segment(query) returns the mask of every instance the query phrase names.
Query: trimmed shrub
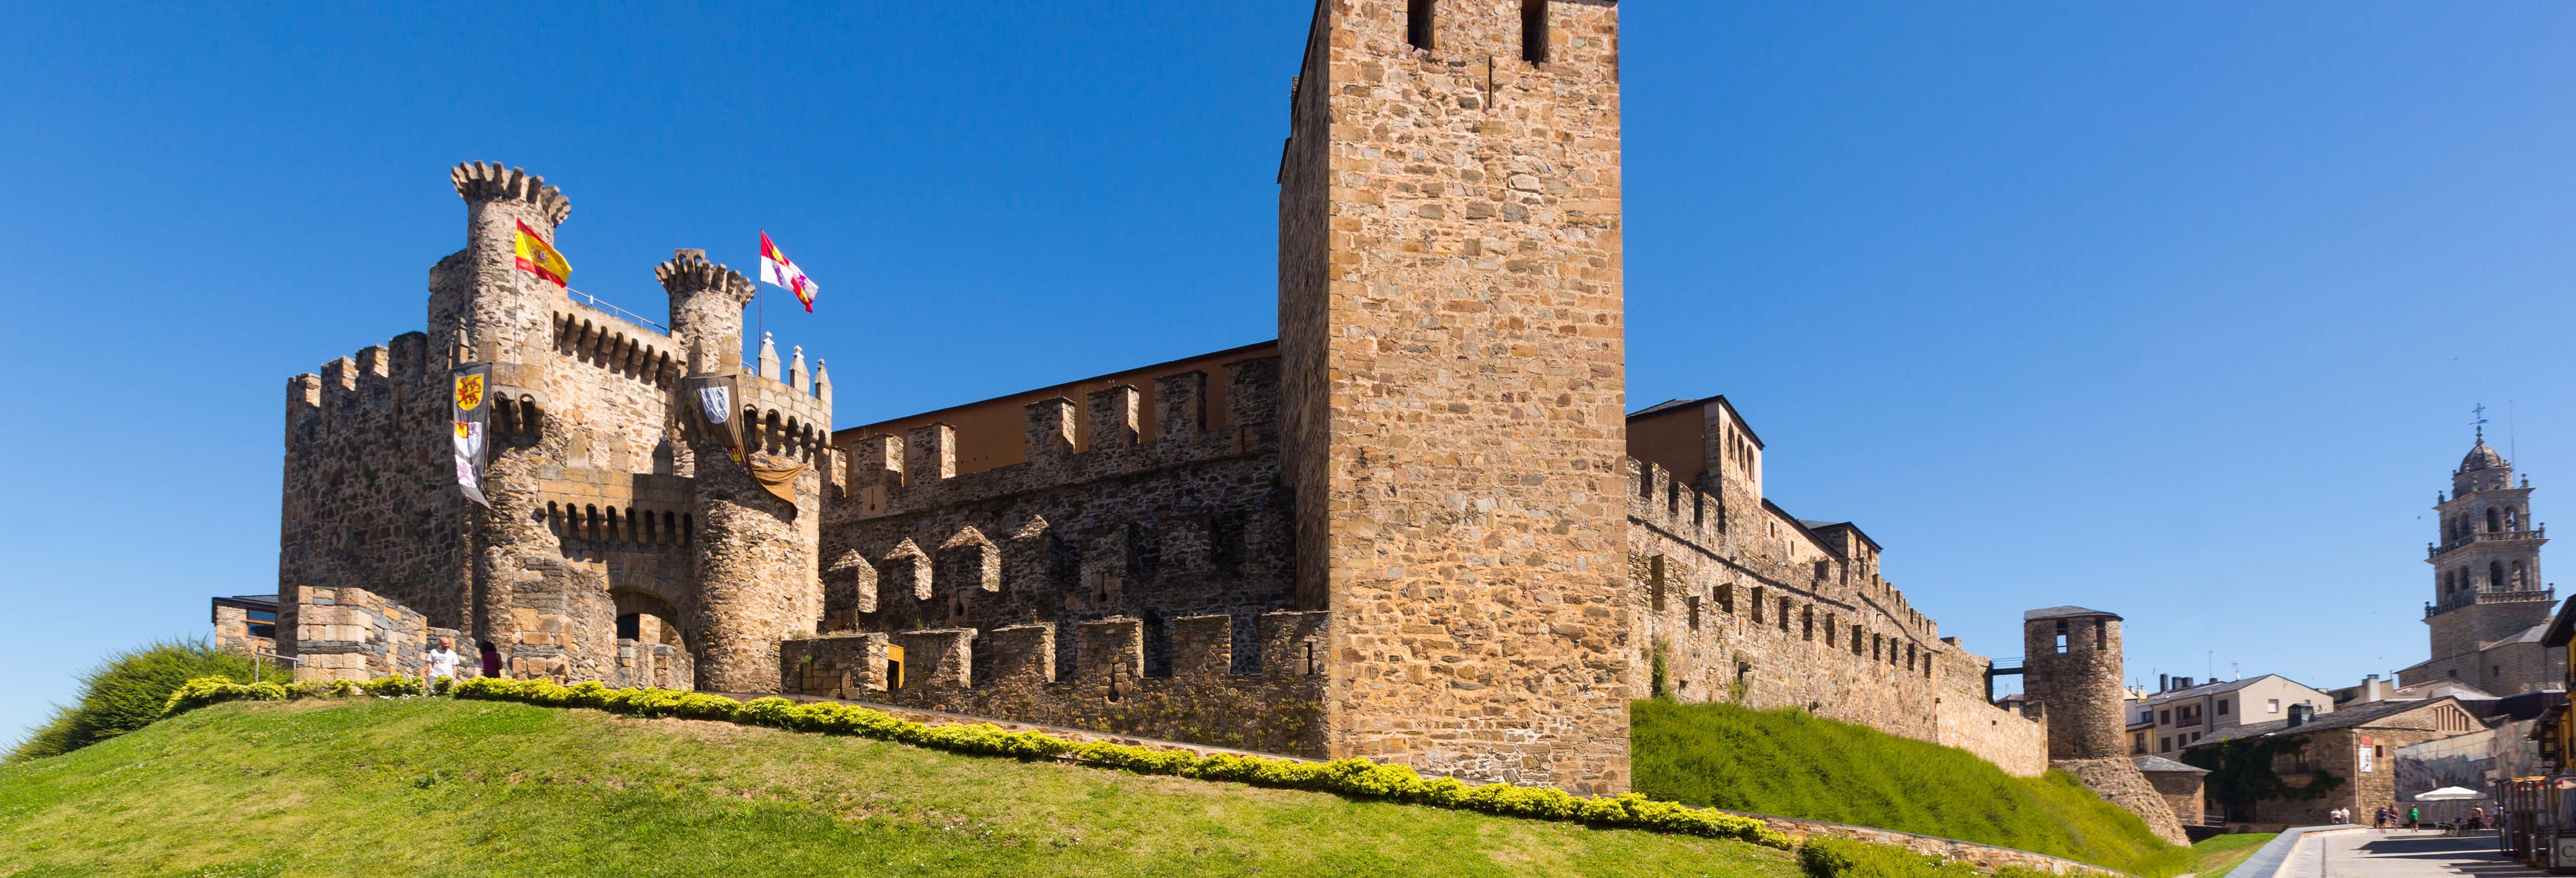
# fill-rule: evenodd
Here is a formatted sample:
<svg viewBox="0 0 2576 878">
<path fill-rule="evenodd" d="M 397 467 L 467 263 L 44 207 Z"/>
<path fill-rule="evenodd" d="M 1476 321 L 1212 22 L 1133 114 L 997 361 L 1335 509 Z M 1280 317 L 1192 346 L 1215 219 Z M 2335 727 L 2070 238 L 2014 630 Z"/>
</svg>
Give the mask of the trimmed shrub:
<svg viewBox="0 0 2576 878">
<path fill-rule="evenodd" d="M 82 676 L 82 694 L 73 707 L 57 707 L 52 719 L 35 729 L 7 758 L 12 762 L 61 754 L 138 729 L 159 718 L 171 694 L 194 677 L 217 677 L 230 681 L 252 681 L 254 666 L 242 655 L 217 650 L 202 638 L 158 642 L 112 656 Z"/>
</svg>

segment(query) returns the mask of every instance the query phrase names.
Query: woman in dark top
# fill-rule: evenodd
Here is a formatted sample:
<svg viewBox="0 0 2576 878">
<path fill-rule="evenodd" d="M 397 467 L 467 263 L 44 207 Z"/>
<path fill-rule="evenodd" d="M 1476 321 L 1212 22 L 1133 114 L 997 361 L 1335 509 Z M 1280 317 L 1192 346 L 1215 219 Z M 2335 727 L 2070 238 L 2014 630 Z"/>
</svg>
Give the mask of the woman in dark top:
<svg viewBox="0 0 2576 878">
<path fill-rule="evenodd" d="M 501 677 L 501 656 L 494 644 L 489 641 L 481 641 L 479 645 L 481 662 L 481 675 L 485 677 Z"/>
</svg>

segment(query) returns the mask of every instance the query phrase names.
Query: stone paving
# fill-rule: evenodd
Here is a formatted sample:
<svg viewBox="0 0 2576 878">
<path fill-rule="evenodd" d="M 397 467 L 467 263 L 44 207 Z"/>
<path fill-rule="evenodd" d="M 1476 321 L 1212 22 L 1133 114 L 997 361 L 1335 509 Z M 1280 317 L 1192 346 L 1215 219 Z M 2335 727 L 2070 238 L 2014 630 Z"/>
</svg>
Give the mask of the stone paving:
<svg viewBox="0 0 2576 878">
<path fill-rule="evenodd" d="M 2497 839 L 2491 831 L 2467 836 L 2446 836 L 2434 831 L 2400 831 L 2382 833 L 2367 831 L 2337 833 L 2318 837 L 2288 861 L 2279 878 L 2430 878 L 2434 876 L 2474 876 L 2494 878 L 2543 875 L 2547 873 L 2502 857 L 2497 851 Z"/>
</svg>

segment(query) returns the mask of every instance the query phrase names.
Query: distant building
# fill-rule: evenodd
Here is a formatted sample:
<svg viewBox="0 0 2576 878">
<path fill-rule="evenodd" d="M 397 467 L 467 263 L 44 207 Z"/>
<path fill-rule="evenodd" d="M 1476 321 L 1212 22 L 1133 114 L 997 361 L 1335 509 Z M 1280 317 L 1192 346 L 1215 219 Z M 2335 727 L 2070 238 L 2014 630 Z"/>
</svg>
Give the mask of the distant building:
<svg viewBox="0 0 2576 878">
<path fill-rule="evenodd" d="M 2131 756 L 2171 756 L 2221 729 L 2285 719 L 2290 705 L 2307 704 L 2318 714 L 2333 712 L 2338 703 L 2326 693 L 2277 675 L 2267 674 L 2233 681 L 2196 684 L 2193 678 L 2160 677 L 2159 691 L 2127 702 L 2125 718 Z"/>
<path fill-rule="evenodd" d="M 2300 745 L 2275 757 L 2271 769 L 2292 787 L 2304 787 L 2328 777 L 2343 781 L 2315 799 L 2267 800 L 2237 809 L 2226 817 L 2242 821 L 2305 823 L 2323 822 L 2328 811 L 2341 807 L 2366 815 L 2374 807 L 2399 802 L 2402 795 L 2425 791 L 2402 788 L 2392 760 L 2401 748 L 2486 731 L 2489 727 L 2456 699 L 2446 698 L 2423 701 L 2385 701 L 2311 717 L 2304 708 L 2284 707 L 2285 719 L 2239 725 L 2210 732 L 2189 749 L 2210 749 L 2224 742 L 2250 737 L 2291 739 Z"/>
<path fill-rule="evenodd" d="M 2210 771 L 2158 756 L 2136 756 L 2131 761 L 2164 799 L 2180 823 L 2187 827 L 2205 824 L 2205 777 Z"/>
<path fill-rule="evenodd" d="M 277 595 L 243 595 L 211 598 L 211 613 L 215 634 L 215 645 L 220 649 L 247 654 L 276 653 Z"/>
</svg>

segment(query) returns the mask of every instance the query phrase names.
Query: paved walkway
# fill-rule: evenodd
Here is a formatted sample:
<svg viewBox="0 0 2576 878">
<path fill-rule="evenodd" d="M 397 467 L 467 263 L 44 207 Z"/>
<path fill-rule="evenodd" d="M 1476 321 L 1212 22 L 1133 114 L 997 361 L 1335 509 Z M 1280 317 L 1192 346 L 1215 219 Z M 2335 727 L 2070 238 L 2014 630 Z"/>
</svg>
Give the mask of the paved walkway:
<svg viewBox="0 0 2576 878">
<path fill-rule="evenodd" d="M 2448 878 L 2453 875 L 2480 878 L 2520 878 L 2547 874 L 2502 857 L 2497 851 L 2497 839 L 2492 831 L 2463 837 L 2444 836 L 2436 832 L 2380 832 L 2364 831 L 2329 834 L 2312 839 L 2282 870 L 2280 878 Z"/>
</svg>

